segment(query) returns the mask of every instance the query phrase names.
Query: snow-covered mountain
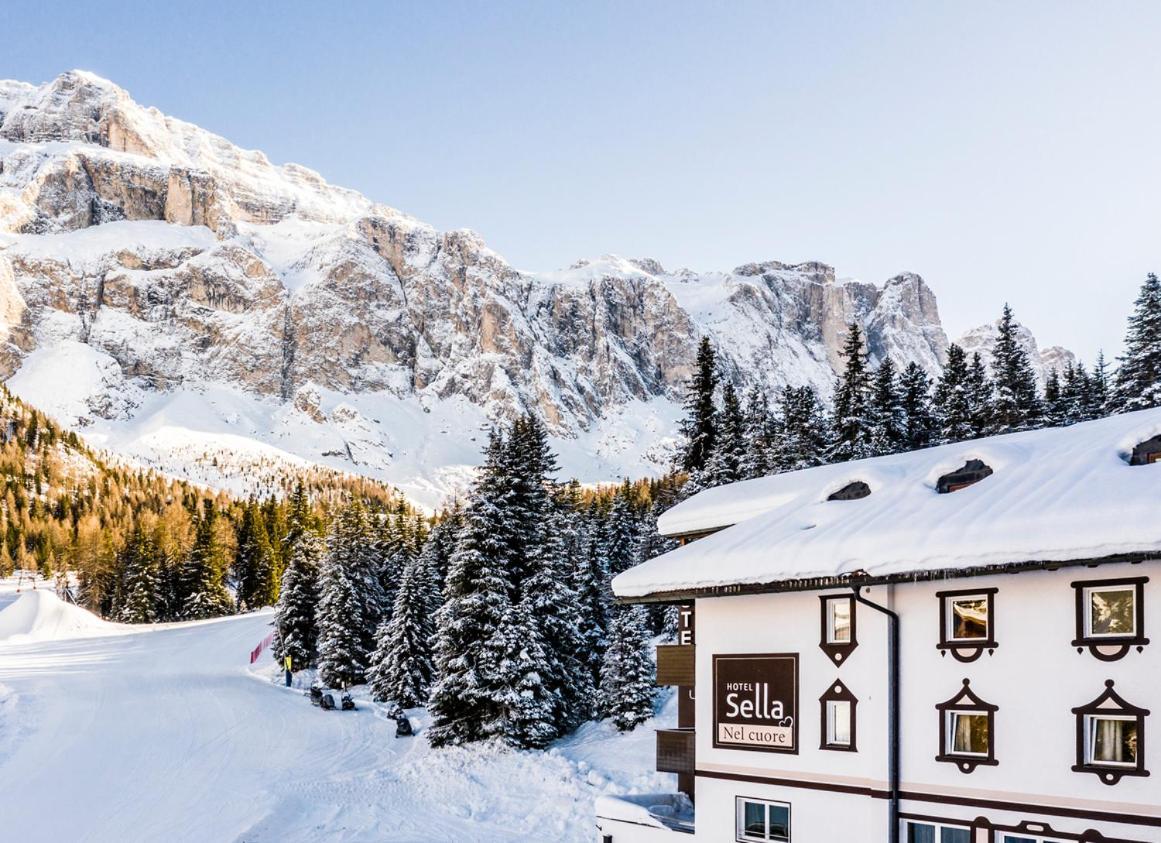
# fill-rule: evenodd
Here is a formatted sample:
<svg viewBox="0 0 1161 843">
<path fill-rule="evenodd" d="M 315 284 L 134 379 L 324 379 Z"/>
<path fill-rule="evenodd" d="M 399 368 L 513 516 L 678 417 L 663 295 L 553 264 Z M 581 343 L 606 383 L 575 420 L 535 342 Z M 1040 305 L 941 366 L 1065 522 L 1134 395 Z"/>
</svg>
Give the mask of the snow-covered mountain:
<svg viewBox="0 0 1161 843">
<path fill-rule="evenodd" d="M 1051 346 L 1041 349 L 1031 331 L 1025 326 L 1019 323 L 1014 323 L 1017 342 L 1025 351 L 1042 388 L 1050 371 L 1054 369 L 1062 373 L 1068 364 L 1076 365 L 1078 361 L 1076 355 L 1071 351 L 1060 346 Z M 993 358 L 993 346 L 1000 322 L 998 319 L 967 331 L 955 341 L 957 345 L 961 346 L 970 360 L 974 353 L 979 353 L 982 361 L 990 372 Z"/>
<path fill-rule="evenodd" d="M 241 150 L 219 136 L 135 103 L 124 90 L 90 73 L 73 70 L 41 86 L 0 81 L 0 373 L 17 393 L 83 431 L 92 442 L 174 473 L 218 485 L 244 485 L 247 465 L 277 460 L 318 462 L 387 479 L 421 501 L 433 502 L 478 461 L 480 430 L 489 420 L 531 409 L 541 414 L 555 435 L 565 472 L 587 481 L 655 471 L 665 459 L 699 336 L 710 334 L 738 386 L 811 383 L 829 392 L 846 323 L 863 322 L 872 354 L 937 369 L 947 346 L 934 295 L 918 275 L 905 272 L 880 284 L 838 279 L 826 264 L 761 262 L 722 272 L 667 270 L 655 261 L 608 256 L 549 273 L 519 272 L 468 230 L 443 232 L 292 164 L 273 166 L 261 152 Z"/>
</svg>

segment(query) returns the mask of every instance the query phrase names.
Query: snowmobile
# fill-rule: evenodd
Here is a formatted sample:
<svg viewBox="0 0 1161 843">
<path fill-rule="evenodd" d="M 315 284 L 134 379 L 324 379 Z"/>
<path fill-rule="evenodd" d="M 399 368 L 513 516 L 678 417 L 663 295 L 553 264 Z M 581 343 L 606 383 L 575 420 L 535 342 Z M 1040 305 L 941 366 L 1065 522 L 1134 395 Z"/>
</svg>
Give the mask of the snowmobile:
<svg viewBox="0 0 1161 843">
<path fill-rule="evenodd" d="M 341 697 L 341 710 L 345 711 L 356 710 L 354 700 L 349 692 L 344 692 Z"/>
<path fill-rule="evenodd" d="M 414 734 L 412 725 L 406 715 L 400 712 L 396 719 L 396 737 L 406 737 Z"/>
<path fill-rule="evenodd" d="M 322 688 L 316 685 L 312 685 L 309 689 L 307 693 L 310 699 L 311 704 L 317 706 L 321 706 L 322 704 L 323 695 Z"/>
<path fill-rule="evenodd" d="M 324 710 L 334 710 L 336 706 L 333 694 L 327 693 L 322 696 L 320 707 Z"/>
</svg>

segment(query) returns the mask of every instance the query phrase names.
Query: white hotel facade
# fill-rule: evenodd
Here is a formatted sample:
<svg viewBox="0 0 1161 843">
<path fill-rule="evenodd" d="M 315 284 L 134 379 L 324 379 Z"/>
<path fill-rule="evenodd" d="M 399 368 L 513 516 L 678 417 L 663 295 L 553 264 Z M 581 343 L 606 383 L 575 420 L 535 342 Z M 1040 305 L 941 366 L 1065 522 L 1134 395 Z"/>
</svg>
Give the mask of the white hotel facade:
<svg viewBox="0 0 1161 843">
<path fill-rule="evenodd" d="M 659 527 L 684 545 L 616 577 L 613 590 L 622 601 L 677 603 L 683 607 L 678 643 L 658 648 L 658 682 L 679 688 L 679 728 L 657 732 L 658 769 L 677 774 L 674 793 L 599 799 L 596 823 L 599 843 L 795 841 L 809 843 L 1161 843 L 1161 639 L 1161 573 L 1161 464 L 1161 410 L 1150 410 L 1064 428 L 1003 436 L 753 480 L 701 492 L 663 515 Z"/>
</svg>

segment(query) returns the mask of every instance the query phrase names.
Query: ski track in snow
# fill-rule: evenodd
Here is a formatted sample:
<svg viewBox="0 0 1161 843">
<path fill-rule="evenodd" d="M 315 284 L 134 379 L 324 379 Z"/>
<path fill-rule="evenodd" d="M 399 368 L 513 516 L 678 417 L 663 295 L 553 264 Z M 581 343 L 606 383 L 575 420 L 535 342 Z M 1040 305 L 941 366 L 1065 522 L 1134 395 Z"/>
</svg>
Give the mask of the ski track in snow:
<svg viewBox="0 0 1161 843">
<path fill-rule="evenodd" d="M 272 613 L 267 611 L 221 620 L 79 633 L 80 637 L 28 641 L 0 639 L 0 793 L 4 793 L 4 839 L 89 841 L 394 841 L 591 841 L 593 834 L 593 801 L 599 794 L 672 790 L 672 778 L 651 771 L 654 738 L 651 723 L 623 736 L 604 723 L 589 724 L 545 752 L 515 752 L 488 745 L 433 751 L 422 737 L 395 739 L 394 725 L 373 702 L 356 695 L 357 712 L 324 712 L 309 705 L 300 692 L 275 685 L 276 668 L 265 653 L 254 671 L 248 664 L 249 651 L 269 632 Z M 11 589 L 0 586 L 0 613 L 13 603 Z M 672 697 L 658 720 L 674 720 Z M 414 720 L 421 730 L 428 720 L 420 710 Z"/>
</svg>

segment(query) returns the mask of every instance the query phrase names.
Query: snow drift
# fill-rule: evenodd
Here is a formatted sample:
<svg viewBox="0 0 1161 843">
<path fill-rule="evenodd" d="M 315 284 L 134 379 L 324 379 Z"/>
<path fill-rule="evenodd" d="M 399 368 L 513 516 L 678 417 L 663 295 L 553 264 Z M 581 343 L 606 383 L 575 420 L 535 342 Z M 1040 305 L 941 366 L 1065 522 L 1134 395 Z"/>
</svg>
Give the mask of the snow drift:
<svg viewBox="0 0 1161 843">
<path fill-rule="evenodd" d="M 88 611 L 62 600 L 52 591 L 44 589 L 33 589 L 21 593 L 14 601 L 0 612 L 0 643 L 13 643 L 86 637 L 121 633 L 127 631 L 128 627 L 102 620 Z"/>
</svg>

